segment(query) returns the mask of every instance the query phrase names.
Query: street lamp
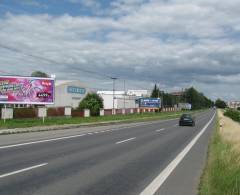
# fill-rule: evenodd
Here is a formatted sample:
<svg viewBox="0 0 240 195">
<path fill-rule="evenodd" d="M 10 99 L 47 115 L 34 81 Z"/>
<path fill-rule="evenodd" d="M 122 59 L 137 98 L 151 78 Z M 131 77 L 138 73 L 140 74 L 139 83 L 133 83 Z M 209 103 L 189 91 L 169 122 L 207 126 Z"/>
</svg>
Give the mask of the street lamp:
<svg viewBox="0 0 240 195">
<path fill-rule="evenodd" d="M 113 81 L 113 107 L 112 114 L 115 115 L 115 105 L 114 101 L 115 97 L 115 80 L 118 78 L 114 77 L 111 77 L 111 78 Z"/>
</svg>

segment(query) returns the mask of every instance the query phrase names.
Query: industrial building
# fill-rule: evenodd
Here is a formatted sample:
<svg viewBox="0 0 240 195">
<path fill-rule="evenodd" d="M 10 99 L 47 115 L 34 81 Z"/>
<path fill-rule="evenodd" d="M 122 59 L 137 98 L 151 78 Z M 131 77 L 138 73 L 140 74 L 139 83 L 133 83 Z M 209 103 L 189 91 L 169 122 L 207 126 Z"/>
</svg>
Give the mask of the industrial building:
<svg viewBox="0 0 240 195">
<path fill-rule="evenodd" d="M 140 98 L 140 97 L 144 97 L 148 95 L 148 91 L 146 90 L 129 90 L 125 92 L 123 91 L 114 91 L 114 94 L 113 91 L 98 91 L 97 94 L 102 97 L 102 98 L 104 102 L 104 109 L 113 109 L 113 103 L 114 103 L 114 107 L 115 109 L 132 108 L 138 108 L 139 106 L 138 102 L 136 100 Z M 113 100 L 113 95 L 114 97 L 114 102 Z"/>
<path fill-rule="evenodd" d="M 55 84 L 55 101 L 54 105 L 50 105 L 47 107 L 68 107 L 77 108 L 82 99 L 84 98 L 89 91 L 86 85 L 76 80 L 57 80 Z"/>
</svg>

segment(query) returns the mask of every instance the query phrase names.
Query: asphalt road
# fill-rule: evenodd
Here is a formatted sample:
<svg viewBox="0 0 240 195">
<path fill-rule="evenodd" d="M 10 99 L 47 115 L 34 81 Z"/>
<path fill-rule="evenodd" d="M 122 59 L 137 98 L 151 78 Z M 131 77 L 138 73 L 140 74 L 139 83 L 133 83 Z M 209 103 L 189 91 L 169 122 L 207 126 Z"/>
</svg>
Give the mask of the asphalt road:
<svg viewBox="0 0 240 195">
<path fill-rule="evenodd" d="M 206 156 L 209 138 L 214 125 L 214 111 L 212 110 L 196 115 L 196 127 L 178 127 L 178 120 L 159 121 L 101 127 L 81 128 L 69 130 L 0 136 L 0 195 L 40 194 L 45 195 L 120 195 L 136 194 L 147 195 L 155 194 L 168 195 L 187 195 L 196 194 L 200 175 L 203 168 Z"/>
</svg>

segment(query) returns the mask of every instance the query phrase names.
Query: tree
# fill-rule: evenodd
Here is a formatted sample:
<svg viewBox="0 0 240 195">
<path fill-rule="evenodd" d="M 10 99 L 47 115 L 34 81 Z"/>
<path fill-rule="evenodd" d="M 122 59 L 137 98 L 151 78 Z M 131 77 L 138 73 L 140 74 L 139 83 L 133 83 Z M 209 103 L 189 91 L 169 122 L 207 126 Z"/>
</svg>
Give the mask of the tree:
<svg viewBox="0 0 240 195">
<path fill-rule="evenodd" d="M 205 96 L 204 95 L 204 94 L 199 92 L 194 88 L 192 87 L 188 89 L 184 92 L 184 97 L 185 101 L 191 104 L 192 105 L 192 109 L 199 109 L 212 107 L 214 103 L 209 99 Z"/>
<path fill-rule="evenodd" d="M 80 110 L 89 109 L 90 111 L 91 116 L 98 116 L 100 113 L 100 109 L 103 108 L 103 100 L 98 94 L 94 93 L 91 93 L 87 94 L 85 98 L 80 102 L 79 107 Z"/>
<path fill-rule="evenodd" d="M 217 99 L 215 103 L 215 106 L 218 108 L 223 108 L 223 109 L 227 107 L 227 103 L 226 105 L 225 101 L 221 100 L 222 99 Z"/>
<path fill-rule="evenodd" d="M 154 89 L 153 89 L 151 94 L 151 98 L 158 98 L 160 94 L 160 91 L 156 84 L 155 83 Z"/>
<path fill-rule="evenodd" d="M 39 71 L 35 71 L 33 72 L 32 72 L 31 76 L 34 77 L 41 77 L 46 78 L 50 76 L 46 73 Z"/>
</svg>

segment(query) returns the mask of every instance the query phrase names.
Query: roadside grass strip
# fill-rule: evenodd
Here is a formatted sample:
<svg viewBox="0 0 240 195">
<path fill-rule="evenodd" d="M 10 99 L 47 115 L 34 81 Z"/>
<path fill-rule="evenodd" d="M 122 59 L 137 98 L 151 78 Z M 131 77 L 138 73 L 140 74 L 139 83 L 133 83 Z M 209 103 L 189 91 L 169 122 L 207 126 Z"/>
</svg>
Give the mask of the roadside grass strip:
<svg viewBox="0 0 240 195">
<path fill-rule="evenodd" d="M 214 134 L 211 140 L 209 147 L 207 164 L 203 173 L 199 187 L 199 195 L 240 195 L 240 151 L 233 150 L 233 144 L 224 140 L 220 133 L 219 120 L 218 121 L 215 128 Z"/>
<path fill-rule="evenodd" d="M 6 120 L 5 124 L 3 120 L 0 120 L 0 130 L 13 129 L 12 133 L 13 133 L 18 130 L 14 128 L 24 128 L 52 126 L 73 125 L 95 125 L 93 124 L 98 125 L 106 123 L 125 122 L 132 122 L 147 121 L 164 119 L 168 119 L 177 118 L 183 113 L 185 113 L 185 111 L 181 111 L 177 112 L 171 112 L 149 113 L 144 113 L 134 114 L 122 115 L 91 117 L 86 117 L 88 118 L 80 117 L 75 117 L 71 118 L 63 117 L 57 117 L 47 118 L 45 119 L 45 123 L 43 125 L 42 119 L 18 119 Z M 197 113 L 205 111 L 203 110 L 198 110 L 196 111 L 189 111 L 189 112 L 193 113 Z M 7 135 L 10 132 L 6 132 Z M 4 131 L 3 133 L 0 134 L 4 134 Z"/>
</svg>

